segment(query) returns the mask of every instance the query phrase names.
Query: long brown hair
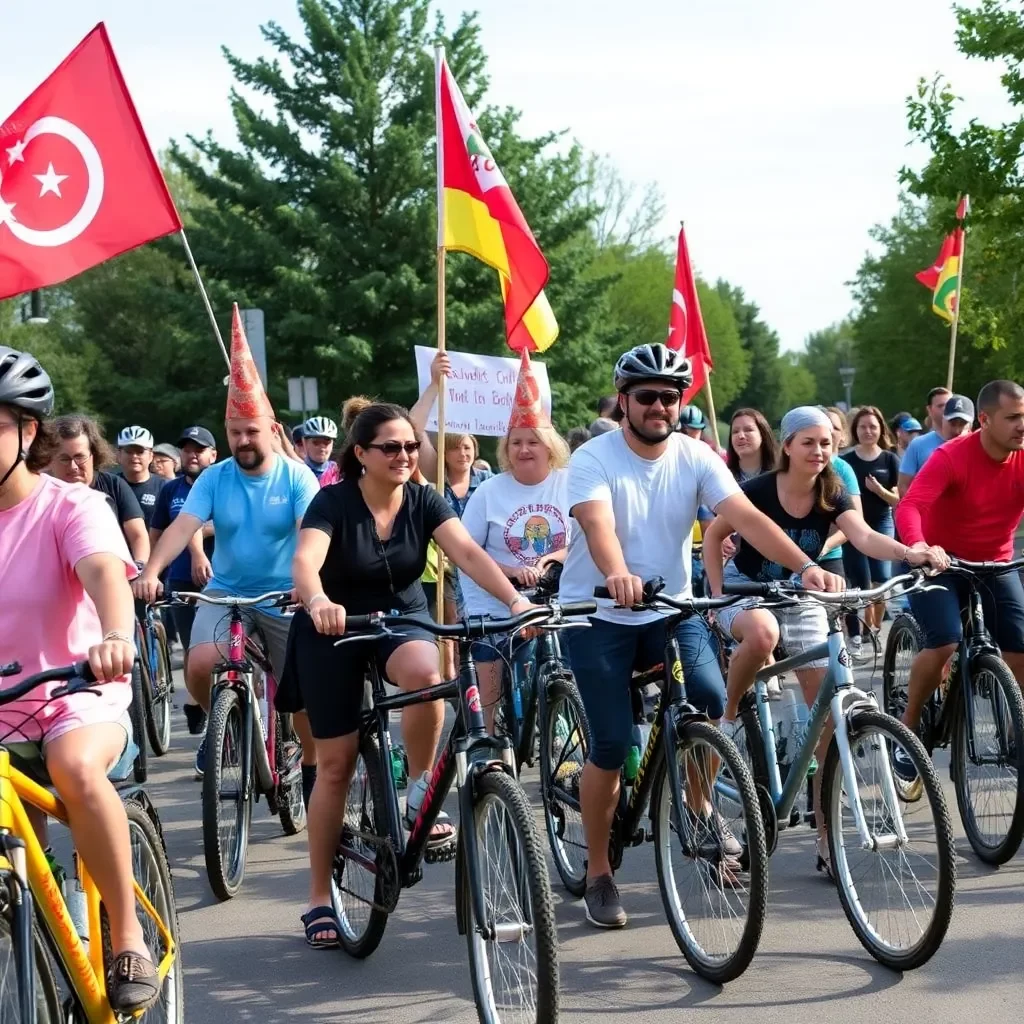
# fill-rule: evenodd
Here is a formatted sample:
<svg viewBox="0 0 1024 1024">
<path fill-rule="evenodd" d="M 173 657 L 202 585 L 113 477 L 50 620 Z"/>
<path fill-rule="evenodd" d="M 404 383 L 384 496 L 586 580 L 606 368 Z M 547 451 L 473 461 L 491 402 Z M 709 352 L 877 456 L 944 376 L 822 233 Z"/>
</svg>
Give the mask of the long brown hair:
<svg viewBox="0 0 1024 1024">
<path fill-rule="evenodd" d="M 831 512 L 835 510 L 836 503 L 843 491 L 843 485 L 830 460 L 826 462 L 823 469 L 815 479 L 815 507 L 822 512 Z M 779 447 L 778 468 L 779 472 L 786 473 L 790 468 L 790 457 L 784 446 Z"/>
<path fill-rule="evenodd" d="M 69 440 L 85 435 L 92 455 L 95 472 L 116 464 L 116 460 L 113 449 L 105 439 L 97 423 L 87 416 L 80 414 L 66 414 L 58 417 L 52 421 L 53 430 L 60 440 Z"/>
<path fill-rule="evenodd" d="M 895 451 L 896 443 L 891 430 L 878 407 L 866 405 L 859 408 L 854 415 L 850 424 L 850 442 L 855 445 L 860 443 L 857 433 L 857 428 L 861 419 L 869 415 L 875 417 L 880 427 L 879 447 L 887 451 Z"/>
<path fill-rule="evenodd" d="M 762 473 L 771 470 L 776 464 L 778 458 L 779 446 L 774 434 L 768 422 L 761 412 L 755 409 L 744 407 L 735 411 L 730 420 L 730 428 L 727 448 L 726 463 L 733 476 L 738 480 L 741 472 L 739 455 L 734 449 L 732 441 L 732 425 L 739 416 L 746 416 L 754 420 L 761 438 L 760 455 Z"/>
</svg>

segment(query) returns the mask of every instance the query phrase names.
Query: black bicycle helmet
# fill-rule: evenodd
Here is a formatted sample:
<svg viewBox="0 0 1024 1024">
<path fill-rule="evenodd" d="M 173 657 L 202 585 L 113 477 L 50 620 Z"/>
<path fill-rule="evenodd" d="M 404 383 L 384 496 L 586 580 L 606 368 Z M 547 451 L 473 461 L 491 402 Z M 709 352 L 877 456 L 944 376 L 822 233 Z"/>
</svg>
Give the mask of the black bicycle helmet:
<svg viewBox="0 0 1024 1024">
<path fill-rule="evenodd" d="M 633 383 L 648 381 L 663 381 L 673 385 L 684 391 L 692 385 L 693 376 L 690 361 L 680 352 L 660 343 L 639 345 L 624 353 L 617 361 L 614 372 L 614 387 L 620 392 Z"/>
<path fill-rule="evenodd" d="M 31 354 L 20 352 L 5 346 L 0 346 L 0 404 L 8 405 L 33 415 L 41 420 L 52 413 L 54 404 L 54 392 L 50 377 Z"/>
</svg>

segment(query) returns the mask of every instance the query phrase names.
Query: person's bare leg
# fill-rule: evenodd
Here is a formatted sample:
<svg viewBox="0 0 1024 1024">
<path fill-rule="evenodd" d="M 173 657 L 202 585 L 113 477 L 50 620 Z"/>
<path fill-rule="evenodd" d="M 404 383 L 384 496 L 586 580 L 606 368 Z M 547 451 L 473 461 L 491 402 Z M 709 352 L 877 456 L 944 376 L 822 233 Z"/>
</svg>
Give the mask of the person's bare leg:
<svg viewBox="0 0 1024 1024">
<path fill-rule="evenodd" d="M 580 784 L 581 815 L 588 851 L 587 878 L 591 880 L 612 873 L 609 856 L 610 834 L 619 792 L 619 770 L 602 770 L 589 761 L 584 766 Z"/>
<path fill-rule="evenodd" d="M 902 718 L 903 723 L 914 730 L 918 728 L 923 707 L 931 695 L 940 684 L 944 667 L 957 648 L 954 643 L 937 648 L 921 650 L 914 658 L 911 666 L 908 684 L 907 707 Z"/>
<path fill-rule="evenodd" d="M 475 663 L 488 733 L 493 734 L 495 714 L 501 697 L 501 688 L 502 670 L 505 664 L 501 661 L 487 662 L 476 661 Z"/>
<path fill-rule="evenodd" d="M 204 710 L 209 711 L 213 668 L 223 659 L 217 643 L 203 643 L 190 649 L 186 677 L 186 685 L 189 693 Z"/>
<path fill-rule="evenodd" d="M 307 714 L 304 710 L 292 713 L 292 726 L 302 746 L 302 766 L 317 766 L 317 759 L 316 742 L 313 737 Z"/>
<path fill-rule="evenodd" d="M 402 714 L 402 736 L 408 758 L 410 779 L 432 770 L 444 723 L 444 704 L 441 700 L 403 709 Z M 407 692 L 438 684 L 441 680 L 436 646 L 430 642 L 416 640 L 403 644 L 389 658 L 386 667 L 387 677 L 395 685 Z"/>
<path fill-rule="evenodd" d="M 738 705 L 744 694 L 753 685 L 756 674 L 764 665 L 778 643 L 779 631 L 777 620 L 769 611 L 753 609 L 741 613 L 731 623 L 731 631 L 734 638 L 740 641 L 739 646 L 733 651 L 728 669 L 726 703 L 723 718 L 729 721 L 734 720 L 738 711 Z"/>
</svg>

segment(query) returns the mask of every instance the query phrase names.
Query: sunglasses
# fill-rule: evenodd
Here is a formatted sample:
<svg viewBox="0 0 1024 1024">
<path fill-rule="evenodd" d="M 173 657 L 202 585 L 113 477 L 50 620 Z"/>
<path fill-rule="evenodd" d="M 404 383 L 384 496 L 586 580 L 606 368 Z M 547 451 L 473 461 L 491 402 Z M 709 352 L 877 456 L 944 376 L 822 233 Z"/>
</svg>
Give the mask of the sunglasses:
<svg viewBox="0 0 1024 1024">
<path fill-rule="evenodd" d="M 367 448 L 380 450 L 385 457 L 390 459 L 394 459 L 403 451 L 410 456 L 418 453 L 421 446 L 421 441 L 415 441 L 401 442 L 397 441 L 390 441 L 382 443 L 371 443 L 366 445 Z"/>
<path fill-rule="evenodd" d="M 659 400 L 664 408 L 679 404 L 681 400 L 681 393 L 676 390 L 639 389 L 628 393 L 629 397 L 635 399 L 640 406 L 647 407 L 653 406 Z"/>
</svg>

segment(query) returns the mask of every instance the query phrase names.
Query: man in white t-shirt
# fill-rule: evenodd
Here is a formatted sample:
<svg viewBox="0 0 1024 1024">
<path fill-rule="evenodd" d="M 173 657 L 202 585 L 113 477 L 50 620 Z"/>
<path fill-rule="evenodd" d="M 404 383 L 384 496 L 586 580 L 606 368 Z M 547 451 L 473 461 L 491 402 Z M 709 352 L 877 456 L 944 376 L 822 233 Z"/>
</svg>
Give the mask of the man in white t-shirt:
<svg viewBox="0 0 1024 1024">
<path fill-rule="evenodd" d="M 630 749 L 633 723 L 628 681 L 635 665 L 650 666 L 663 661 L 666 637 L 664 612 L 629 610 L 642 599 L 643 580 L 663 576 L 666 594 L 680 599 L 691 595 L 690 569 L 693 527 L 700 504 L 723 513 L 756 548 L 800 575 L 807 589 L 838 589 L 842 583 L 816 565 L 743 495 L 724 463 L 707 445 L 674 431 L 682 395 L 692 384 L 691 364 L 681 353 L 658 344 L 638 346 L 620 357 L 614 372 L 623 429 L 594 439 L 574 453 L 569 468 L 569 508 L 580 529 L 572 531 L 559 597 L 564 603 L 592 599 L 596 587 L 607 587 L 615 601 L 601 601 L 591 628 L 566 633 L 572 667 L 583 698 L 591 730 L 591 746 L 581 782 L 581 810 L 588 849 L 588 874 L 585 898 L 588 921 L 601 928 L 621 927 L 627 922 L 612 875 L 609 853 L 609 834 L 618 797 L 619 773 Z M 716 721 L 721 717 L 726 693 L 713 637 L 704 619 L 693 615 L 677 627 L 689 701 Z M 715 827 L 727 852 L 740 844 L 719 824 Z M 712 815 L 710 800 L 699 813 Z"/>
</svg>

